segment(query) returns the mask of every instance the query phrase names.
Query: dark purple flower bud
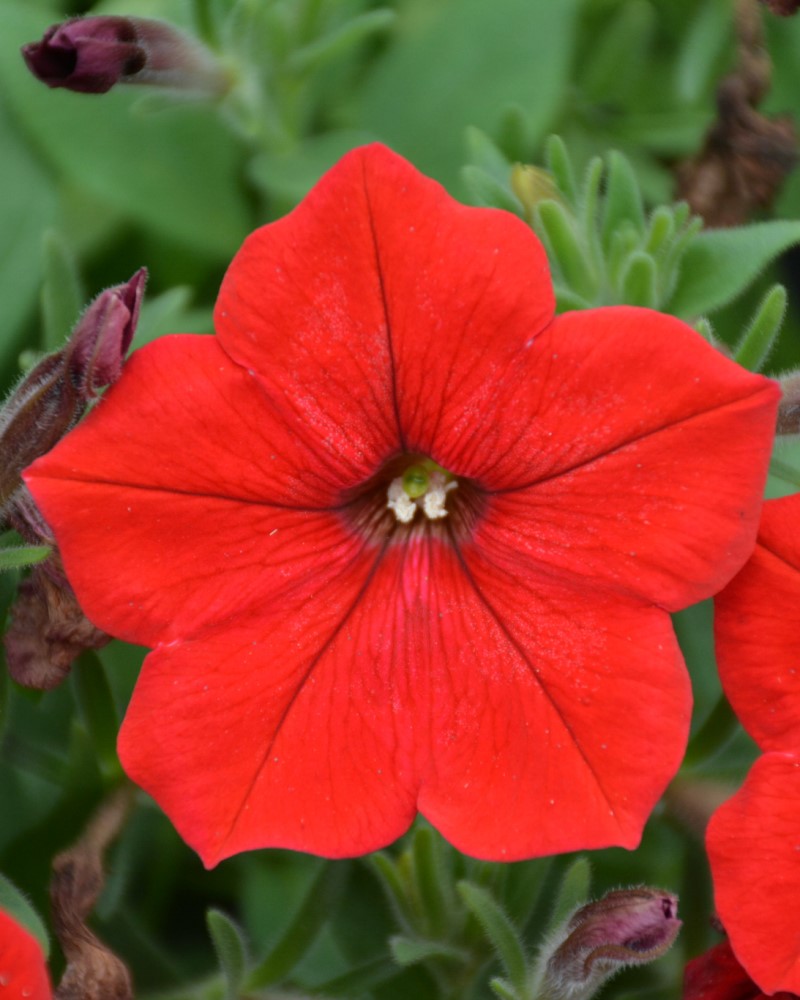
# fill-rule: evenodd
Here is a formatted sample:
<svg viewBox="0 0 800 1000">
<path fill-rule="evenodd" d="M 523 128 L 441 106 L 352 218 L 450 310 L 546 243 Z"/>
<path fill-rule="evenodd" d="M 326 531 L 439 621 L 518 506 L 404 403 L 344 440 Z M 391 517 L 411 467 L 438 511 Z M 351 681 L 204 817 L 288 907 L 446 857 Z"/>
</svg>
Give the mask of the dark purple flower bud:
<svg viewBox="0 0 800 1000">
<path fill-rule="evenodd" d="M 31 72 L 49 87 L 61 87 L 84 93 L 105 93 L 117 83 L 134 83 L 192 90 L 197 93 L 212 95 L 225 93 L 229 82 L 227 76 L 212 54 L 195 40 L 165 22 L 133 17 L 111 16 L 91 16 L 69 20 L 48 29 L 41 41 L 23 45 L 22 54 Z"/>
<path fill-rule="evenodd" d="M 589 1000 L 612 974 L 627 966 L 647 963 L 665 954 L 674 942 L 682 923 L 677 916 L 677 897 L 666 892 L 644 887 L 609 892 L 602 899 L 579 908 L 554 937 L 543 953 L 544 965 L 540 996 L 549 1000 Z"/>
<path fill-rule="evenodd" d="M 60 350 L 45 357 L 27 373 L 0 410 L 0 514 L 14 522 L 11 499 L 21 486 L 20 472 L 36 458 L 46 453 L 69 430 L 101 388 L 114 382 L 120 375 L 123 360 L 132 340 L 138 318 L 147 272 L 142 268 L 127 283 L 107 289 L 92 302 L 78 322 L 66 345 Z"/>
</svg>

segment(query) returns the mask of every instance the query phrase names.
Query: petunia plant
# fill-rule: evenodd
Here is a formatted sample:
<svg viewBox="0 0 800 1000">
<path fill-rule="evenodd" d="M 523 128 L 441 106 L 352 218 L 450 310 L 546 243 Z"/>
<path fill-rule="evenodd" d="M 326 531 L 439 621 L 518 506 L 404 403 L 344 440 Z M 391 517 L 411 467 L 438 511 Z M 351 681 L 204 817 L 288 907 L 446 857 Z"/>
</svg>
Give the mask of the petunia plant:
<svg viewBox="0 0 800 1000">
<path fill-rule="evenodd" d="M 800 996 L 796 853 L 800 837 L 796 694 L 800 364 L 793 271 L 781 259 L 800 239 L 793 189 L 794 131 L 779 98 L 795 92 L 792 12 L 742 0 L 735 19 L 717 0 L 509 1 L 502 15 L 481 0 L 291 0 L 132 0 L 126 7 L 0 0 L 0 132 L 14 182 L 0 187 L 0 295 L 10 300 L 0 366 L 11 390 L 0 413 L 5 676 L 0 684 L 0 872 L 0 981 L 23 996 L 179 1000 L 401 1000 L 587 1000 L 598 995 L 656 1000 Z"/>
</svg>

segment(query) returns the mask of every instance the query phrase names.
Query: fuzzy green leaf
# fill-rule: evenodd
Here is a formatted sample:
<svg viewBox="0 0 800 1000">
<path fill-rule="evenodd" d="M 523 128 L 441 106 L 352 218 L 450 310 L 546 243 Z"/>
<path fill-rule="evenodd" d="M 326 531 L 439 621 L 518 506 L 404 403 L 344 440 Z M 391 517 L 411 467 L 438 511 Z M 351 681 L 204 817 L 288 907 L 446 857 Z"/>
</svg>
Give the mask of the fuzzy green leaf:
<svg viewBox="0 0 800 1000">
<path fill-rule="evenodd" d="M 73 328 L 85 303 L 85 297 L 81 284 L 75 253 L 66 238 L 56 230 L 48 230 L 44 235 L 43 242 L 44 264 L 44 281 L 41 296 L 43 327 L 43 350 L 48 352 L 61 347 Z"/>
<path fill-rule="evenodd" d="M 734 353 L 735 360 L 744 367 L 752 371 L 759 371 L 766 361 L 780 332 L 787 305 L 787 291 L 781 284 L 775 284 L 765 295 Z"/>
<path fill-rule="evenodd" d="M 616 151 L 610 151 L 608 158 L 608 167 L 607 188 L 601 228 L 603 247 L 608 247 L 613 233 L 625 223 L 632 224 L 638 233 L 643 234 L 645 230 L 645 216 L 641 194 L 636 176 L 627 157 Z"/>
<path fill-rule="evenodd" d="M 666 307 L 667 311 L 683 318 L 696 316 L 716 310 L 732 301 L 742 293 L 773 260 L 790 247 L 800 242 L 800 220 L 777 220 L 758 223 L 744 227 L 703 231 L 692 240 L 682 258 L 679 275 L 673 294 Z"/>
<path fill-rule="evenodd" d="M 0 571 L 20 569 L 34 565 L 46 559 L 52 551 L 51 546 L 14 546 L 0 549 Z"/>
<path fill-rule="evenodd" d="M 513 989 L 522 996 L 526 985 L 528 974 L 527 962 L 522 942 L 516 929 L 490 892 L 470 882 L 464 881 L 458 883 L 457 888 L 465 904 L 476 919 L 504 967 Z"/>
<path fill-rule="evenodd" d="M 591 867 L 587 857 L 580 856 L 571 863 L 562 877 L 550 921 L 549 930 L 555 929 L 579 906 L 585 903 L 590 899 L 591 889 Z"/>
<path fill-rule="evenodd" d="M 459 962 L 466 965 L 470 959 L 470 955 L 466 950 L 449 945 L 445 942 L 420 939 L 398 935 L 391 938 L 389 943 L 393 958 L 399 965 L 406 966 L 429 960 L 443 960 Z"/>
<path fill-rule="evenodd" d="M 247 968 L 247 948 L 243 932 L 233 920 L 219 910 L 209 909 L 206 913 L 206 923 L 226 984 L 225 1000 L 239 1000 Z"/>
</svg>

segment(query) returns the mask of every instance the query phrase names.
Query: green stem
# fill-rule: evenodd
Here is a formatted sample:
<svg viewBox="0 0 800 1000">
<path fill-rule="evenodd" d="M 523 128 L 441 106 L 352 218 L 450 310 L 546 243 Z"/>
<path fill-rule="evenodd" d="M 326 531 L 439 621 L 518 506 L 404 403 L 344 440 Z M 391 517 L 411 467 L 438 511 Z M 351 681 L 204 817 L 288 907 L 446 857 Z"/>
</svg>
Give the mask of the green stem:
<svg viewBox="0 0 800 1000">
<path fill-rule="evenodd" d="M 683 766 L 690 768 L 700 765 L 718 753 L 730 740 L 739 728 L 739 722 L 724 694 L 722 694 L 703 724 L 691 740 L 688 746 Z"/>
</svg>

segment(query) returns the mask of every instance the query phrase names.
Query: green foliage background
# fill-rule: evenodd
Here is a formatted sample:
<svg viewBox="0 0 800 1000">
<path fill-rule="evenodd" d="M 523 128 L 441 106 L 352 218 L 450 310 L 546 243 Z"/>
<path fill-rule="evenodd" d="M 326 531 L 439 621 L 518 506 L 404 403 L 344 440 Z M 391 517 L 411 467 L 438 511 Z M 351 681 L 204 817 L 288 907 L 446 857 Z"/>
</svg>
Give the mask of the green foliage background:
<svg viewBox="0 0 800 1000">
<path fill-rule="evenodd" d="M 511 163 L 544 163 L 546 137 L 561 134 L 580 179 L 594 157 L 619 149 L 631 165 L 647 211 L 672 201 L 674 163 L 697 150 L 714 113 L 714 87 L 736 59 L 730 0 L 298 0 L 132 0 L 84 5 L 53 0 L 0 0 L 0 381 L 10 387 L 37 353 L 60 345 L 87 299 L 146 264 L 151 276 L 136 345 L 169 331 L 210 332 L 213 300 L 227 263 L 249 230 L 288 211 L 347 148 L 374 139 L 385 141 L 464 200 L 525 211 L 510 186 Z M 288 852 L 264 851 L 232 859 L 207 873 L 154 805 L 142 797 L 109 861 L 108 882 L 95 915 L 95 930 L 131 965 L 139 997 L 278 996 L 282 992 L 382 999 L 490 996 L 489 978 L 508 974 L 467 885 L 485 890 L 509 914 L 528 957 L 550 924 L 559 892 L 574 895 L 643 882 L 679 892 L 685 928 L 675 950 L 657 965 L 623 976 L 607 989 L 607 997 L 677 998 L 683 962 L 714 942 L 710 888 L 701 841 L 667 807 L 658 807 L 638 851 L 609 850 L 591 856 L 591 891 L 584 864 L 565 857 L 500 867 L 461 859 L 424 825 L 382 858 L 330 863 Z M 46 914 L 50 859 L 79 835 L 92 811 L 119 779 L 112 741 L 145 651 L 116 643 L 81 661 L 64 687 L 40 696 L 0 678 L 0 869 Z M 47 90 L 27 72 L 18 49 L 63 16 L 92 12 L 159 17 L 199 34 L 229 67 L 237 83 L 224 103 L 215 105 L 130 87 L 99 97 Z M 792 263 L 775 262 L 800 236 L 800 182 L 795 174 L 774 209 L 782 224 L 698 245 L 674 292 L 673 307 L 692 322 L 709 314 L 717 337 L 734 346 L 770 284 L 789 282 L 789 312 L 767 370 L 774 373 L 800 364 L 800 337 Z M 680 614 L 676 623 L 696 689 L 696 733 L 719 701 L 710 630 L 710 607 L 703 605 Z M 791 113 L 800 95 L 800 20 L 764 19 L 775 70 L 768 110 Z M 684 774 L 737 785 L 754 753 L 748 740 L 714 724 Z M 793 447 L 782 445 L 771 494 L 791 493 L 798 484 Z M 5 612 L 13 596 L 15 573 L 0 575 L 0 602 Z M 53 945 L 56 976 L 62 959 Z"/>
</svg>

